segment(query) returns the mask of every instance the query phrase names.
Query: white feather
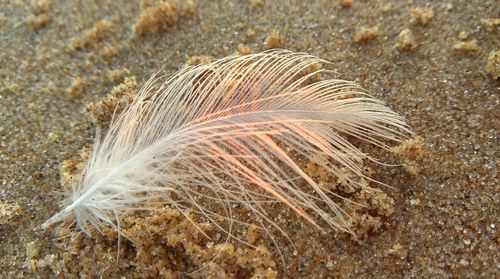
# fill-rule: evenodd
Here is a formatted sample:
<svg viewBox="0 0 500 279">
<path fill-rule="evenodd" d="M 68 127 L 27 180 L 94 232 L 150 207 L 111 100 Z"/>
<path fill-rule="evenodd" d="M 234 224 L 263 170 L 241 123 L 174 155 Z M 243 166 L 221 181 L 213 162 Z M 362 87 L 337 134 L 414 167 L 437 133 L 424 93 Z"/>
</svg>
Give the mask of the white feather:
<svg viewBox="0 0 500 279">
<path fill-rule="evenodd" d="M 245 56 L 230 56 L 206 65 L 185 68 L 162 82 L 162 77 L 153 76 L 140 91 L 136 99 L 112 122 L 104 137 L 98 135 L 80 181 L 74 188 L 65 208 L 44 223 L 45 227 L 73 215 L 79 228 L 89 234 L 91 226 L 98 228 L 105 224 L 118 228 L 119 216 L 126 211 L 148 209 L 152 200 L 160 199 L 181 210 L 191 209 L 216 222 L 217 216 L 233 222 L 245 222 L 232 218 L 231 205 L 237 202 L 248 208 L 258 219 L 273 223 L 261 202 L 272 200 L 282 202 L 315 226 L 321 219 L 332 227 L 348 230 L 347 216 L 335 202 L 336 195 L 318 184 L 290 157 L 290 150 L 306 158 L 315 159 L 317 164 L 338 176 L 348 171 L 362 178 L 362 163 L 368 156 L 347 140 L 346 136 L 354 137 L 383 148 L 390 148 L 385 142 L 399 142 L 411 133 L 404 119 L 352 82 L 335 79 L 313 80 L 318 74 L 331 75 L 331 71 L 325 69 L 311 70 L 316 64 L 330 65 L 327 61 L 303 53 L 276 50 Z M 199 201 L 200 197 L 210 198 L 222 207 L 222 212 L 215 212 Z"/>
</svg>

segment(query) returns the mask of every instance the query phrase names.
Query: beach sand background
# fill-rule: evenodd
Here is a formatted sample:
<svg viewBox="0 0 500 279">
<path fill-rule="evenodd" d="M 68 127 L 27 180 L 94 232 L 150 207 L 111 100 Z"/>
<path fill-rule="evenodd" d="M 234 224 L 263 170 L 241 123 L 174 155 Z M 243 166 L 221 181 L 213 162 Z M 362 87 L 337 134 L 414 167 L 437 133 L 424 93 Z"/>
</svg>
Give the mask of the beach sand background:
<svg viewBox="0 0 500 279">
<path fill-rule="evenodd" d="M 215 278 L 368 278 L 421 277 L 440 278 L 458 277 L 491 278 L 499 276 L 498 244 L 499 168 L 500 6 L 497 1 L 347 1 L 182 1 L 161 3 L 153 1 L 0 1 L 0 273 L 2 278 L 119 278 L 163 277 L 168 278 L 210 277 Z M 106 231 L 91 238 L 85 236 L 65 237 L 71 232 L 62 224 L 43 231 L 39 226 L 56 211 L 62 197 L 53 193 L 62 191 L 60 167 L 62 162 L 78 154 L 94 140 L 95 123 L 84 109 L 89 103 L 97 101 L 124 82 L 118 90 L 130 91 L 143 84 L 152 73 L 163 66 L 167 72 L 174 72 L 187 62 L 198 63 L 209 57 L 220 58 L 236 52 L 257 52 L 276 47 L 306 52 L 331 61 L 341 78 L 356 81 L 407 119 L 414 130 L 424 141 L 415 158 L 398 159 L 405 167 L 375 167 L 373 177 L 394 187 L 378 194 L 359 193 L 358 198 L 370 204 L 371 212 L 357 211 L 362 221 L 356 224 L 358 237 L 314 229 L 281 205 L 275 206 L 275 221 L 288 232 L 293 244 L 278 237 L 275 244 L 260 231 L 251 227 L 235 232 L 254 246 L 244 245 L 236 241 L 224 244 L 224 237 L 208 223 L 192 215 L 192 223 L 173 209 L 159 214 L 139 213 L 125 217 L 123 226 L 135 243 L 122 239 L 119 259 L 116 234 Z M 196 223 L 212 237 L 209 241 L 192 226 Z M 67 165 L 62 176 L 79 168 Z M 284 267 L 275 245 L 279 246 L 285 263 Z M 90 110 L 94 116 L 105 110 Z"/>
</svg>

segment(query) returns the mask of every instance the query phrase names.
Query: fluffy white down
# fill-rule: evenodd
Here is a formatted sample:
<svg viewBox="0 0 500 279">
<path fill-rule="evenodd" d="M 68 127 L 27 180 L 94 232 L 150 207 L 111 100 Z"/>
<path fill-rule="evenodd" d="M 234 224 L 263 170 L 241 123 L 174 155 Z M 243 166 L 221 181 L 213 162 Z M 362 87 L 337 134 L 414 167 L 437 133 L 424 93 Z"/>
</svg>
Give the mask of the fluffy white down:
<svg viewBox="0 0 500 279">
<path fill-rule="evenodd" d="M 335 74 L 326 69 L 331 63 L 310 55 L 282 50 L 275 50 L 245 56 L 233 55 L 208 64 L 185 68 L 167 78 L 154 75 L 143 87 L 136 98 L 111 124 L 105 135 L 98 135 L 81 179 L 67 201 L 68 206 L 45 223 L 45 227 L 71 216 L 75 217 L 78 228 L 89 234 L 91 227 L 99 228 L 107 224 L 119 230 L 119 215 L 131 210 L 148 210 L 151 200 L 160 200 L 182 211 L 192 210 L 211 220 L 224 231 L 221 220 L 246 223 L 246 220 L 236 220 L 231 213 L 232 207 L 236 203 L 244 206 L 254 214 L 255 220 L 276 226 L 263 206 L 265 202 L 281 202 L 313 225 L 318 225 L 318 217 L 332 227 L 348 231 L 348 217 L 335 202 L 341 197 L 314 182 L 289 156 L 290 151 L 315 160 L 318 165 L 339 176 L 347 171 L 362 178 L 362 163 L 368 156 L 347 140 L 346 136 L 357 138 L 383 148 L 388 148 L 385 142 L 396 143 L 412 135 L 404 119 L 352 82 L 326 78 Z M 199 202 L 200 196 L 218 203 L 222 209 L 217 212 Z M 318 74 L 327 77 L 317 81 Z"/>
</svg>

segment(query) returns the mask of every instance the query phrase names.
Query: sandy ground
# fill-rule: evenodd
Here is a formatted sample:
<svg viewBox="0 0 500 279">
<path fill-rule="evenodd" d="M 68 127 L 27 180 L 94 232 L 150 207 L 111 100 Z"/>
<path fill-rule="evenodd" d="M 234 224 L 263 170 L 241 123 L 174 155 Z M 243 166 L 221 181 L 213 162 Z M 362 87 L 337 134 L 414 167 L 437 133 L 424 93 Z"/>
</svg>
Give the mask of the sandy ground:
<svg viewBox="0 0 500 279">
<path fill-rule="evenodd" d="M 499 276 L 498 244 L 499 166 L 499 79 L 498 55 L 500 34 L 498 1 L 269 1 L 208 1 L 182 2 L 158 15 L 154 1 L 0 1 L 0 278 L 138 277 L 289 278 L 416 277 L 446 278 L 451 277 L 493 278 Z M 57 211 L 61 197 L 53 193 L 61 190 L 59 166 L 93 141 L 95 125 L 83 111 L 86 105 L 101 98 L 126 77 L 135 76 L 139 85 L 161 66 L 172 73 L 193 56 L 223 57 L 237 51 L 261 51 L 271 46 L 310 53 L 333 62 L 342 78 L 356 81 L 407 119 L 416 133 L 424 139 L 423 154 L 403 168 L 378 168 L 374 177 L 394 187 L 384 191 L 393 201 L 393 213 L 377 217 L 378 225 L 367 229 L 358 242 L 330 231 L 321 234 L 286 210 L 277 210 L 277 219 L 288 232 L 298 251 L 286 240 L 277 240 L 285 258 L 285 267 L 272 243 L 264 237 L 255 240 L 255 247 L 204 240 L 174 211 L 158 216 L 134 216 L 127 229 L 138 243 L 134 245 L 123 240 L 121 259 L 116 263 L 116 235 L 98 235 L 91 239 L 83 236 L 58 239 L 66 233 L 61 226 L 42 231 L 39 225 Z M 147 217 L 150 230 L 137 225 Z M 210 256 L 217 253 L 224 255 L 213 263 Z M 206 272 L 192 273 L 205 265 L 210 265 Z M 250 240 L 253 231 L 241 233 Z"/>
</svg>

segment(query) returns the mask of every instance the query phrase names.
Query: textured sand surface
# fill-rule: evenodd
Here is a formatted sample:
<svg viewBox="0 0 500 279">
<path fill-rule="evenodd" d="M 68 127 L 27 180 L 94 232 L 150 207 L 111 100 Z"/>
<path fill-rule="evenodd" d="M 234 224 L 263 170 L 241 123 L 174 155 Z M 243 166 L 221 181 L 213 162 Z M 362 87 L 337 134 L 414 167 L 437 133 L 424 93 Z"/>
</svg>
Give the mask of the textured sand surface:
<svg viewBox="0 0 500 279">
<path fill-rule="evenodd" d="M 0 278 L 42 278 L 155 277 L 178 278 L 202 277 L 223 278 L 335 278 L 368 277 L 494 278 L 499 276 L 500 264 L 498 259 L 500 186 L 499 181 L 500 95 L 499 26 L 500 6 L 496 0 L 470 1 L 280 1 L 261 0 L 241 1 L 181 1 L 158 4 L 154 1 L 0 1 Z M 95 125 L 83 108 L 103 97 L 128 77 L 133 77 L 140 86 L 151 73 L 164 66 L 166 71 L 173 72 L 187 62 L 196 63 L 210 57 L 223 57 L 238 51 L 242 53 L 262 51 L 273 46 L 306 52 L 333 62 L 341 78 L 356 81 L 407 119 L 416 133 L 424 139 L 423 154 L 398 168 L 375 167 L 373 177 L 394 187 L 381 196 L 360 193 L 357 198 L 372 202 L 373 211 L 364 215 L 368 220 L 359 227 L 362 237 L 356 241 L 330 230 L 320 233 L 283 207 L 276 205 L 276 222 L 287 231 L 297 250 L 285 239 L 276 239 L 286 260 L 284 267 L 272 241 L 251 228 L 236 232 L 253 247 L 235 242 L 224 244 L 224 238 L 208 223 L 193 215 L 191 223 L 174 211 L 126 216 L 123 226 L 136 245 L 122 239 L 120 257 L 117 264 L 117 236 L 105 230 L 104 235 L 68 237 L 69 231 L 60 225 L 43 232 L 39 226 L 56 211 L 62 198 L 54 193 L 62 191 L 60 163 L 78 154 L 93 141 Z M 192 227 L 197 223 L 213 240 L 208 240 Z M 62 172 L 78 171 L 77 165 Z M 390 213 L 383 209 L 388 204 Z"/>
</svg>

